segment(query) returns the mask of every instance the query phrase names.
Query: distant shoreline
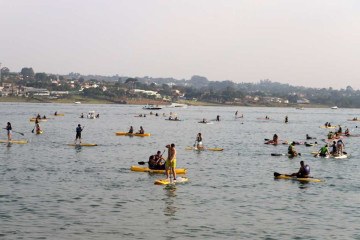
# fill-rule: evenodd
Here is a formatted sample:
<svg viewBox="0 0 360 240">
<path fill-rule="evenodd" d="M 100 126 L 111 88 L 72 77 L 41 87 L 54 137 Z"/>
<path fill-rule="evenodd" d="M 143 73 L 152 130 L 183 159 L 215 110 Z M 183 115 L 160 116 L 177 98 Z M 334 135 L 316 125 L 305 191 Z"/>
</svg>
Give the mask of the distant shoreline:
<svg viewBox="0 0 360 240">
<path fill-rule="evenodd" d="M 82 97 L 76 97 L 57 99 L 28 98 L 22 97 L 0 97 L 0 103 L 4 102 L 13 103 L 52 103 L 71 104 L 75 104 L 75 102 L 79 102 L 82 104 L 110 104 L 133 105 L 144 105 L 149 104 L 165 106 L 172 104 L 169 102 L 161 101 L 145 99 L 127 99 L 125 103 L 123 103 L 107 100 L 98 99 Z M 331 108 L 328 106 L 317 104 L 263 104 L 227 104 L 204 102 L 184 100 L 181 100 L 176 103 L 186 104 L 190 106 L 211 106 L 234 107 L 271 107 L 294 108 Z"/>
</svg>

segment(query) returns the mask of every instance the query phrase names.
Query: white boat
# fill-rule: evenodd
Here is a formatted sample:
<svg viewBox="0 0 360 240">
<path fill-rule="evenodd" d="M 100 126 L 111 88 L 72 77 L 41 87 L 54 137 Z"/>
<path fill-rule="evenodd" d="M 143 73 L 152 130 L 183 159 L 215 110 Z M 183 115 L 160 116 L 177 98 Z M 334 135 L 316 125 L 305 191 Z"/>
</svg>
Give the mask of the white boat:
<svg viewBox="0 0 360 240">
<path fill-rule="evenodd" d="M 81 102 L 80 101 L 76 101 L 73 103 L 77 104 L 81 104 Z"/>
<path fill-rule="evenodd" d="M 189 106 L 187 104 L 173 103 L 167 107 L 177 107 L 186 108 Z"/>
<path fill-rule="evenodd" d="M 337 106 L 333 106 L 333 107 L 330 108 L 332 109 L 338 109 L 338 107 Z"/>
<path fill-rule="evenodd" d="M 144 106 L 143 109 L 148 110 L 159 110 L 163 108 L 161 107 L 159 107 L 159 105 L 148 104 Z"/>
</svg>

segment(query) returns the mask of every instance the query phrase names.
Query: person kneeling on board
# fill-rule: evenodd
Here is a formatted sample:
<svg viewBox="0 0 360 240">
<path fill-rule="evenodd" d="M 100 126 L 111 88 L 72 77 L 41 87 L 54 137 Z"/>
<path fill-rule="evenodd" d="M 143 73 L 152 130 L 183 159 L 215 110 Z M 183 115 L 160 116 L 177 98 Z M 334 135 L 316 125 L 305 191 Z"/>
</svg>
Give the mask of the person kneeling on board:
<svg viewBox="0 0 360 240">
<path fill-rule="evenodd" d="M 301 160 L 300 164 L 300 168 L 298 172 L 296 173 L 292 173 L 291 176 L 295 176 L 299 178 L 308 178 L 310 174 L 310 167 L 309 165 L 305 165 L 303 160 L 302 162 Z"/>
<path fill-rule="evenodd" d="M 148 161 L 149 167 L 150 169 L 159 170 L 165 170 L 165 160 L 162 156 L 161 151 L 157 151 L 157 154 L 153 155 L 152 154 L 149 158 L 149 163 Z"/>
<path fill-rule="evenodd" d="M 296 150 L 295 149 L 295 144 L 297 143 L 293 142 L 292 142 L 288 148 L 288 153 L 290 156 L 291 157 L 296 157 L 298 154 Z"/>
</svg>

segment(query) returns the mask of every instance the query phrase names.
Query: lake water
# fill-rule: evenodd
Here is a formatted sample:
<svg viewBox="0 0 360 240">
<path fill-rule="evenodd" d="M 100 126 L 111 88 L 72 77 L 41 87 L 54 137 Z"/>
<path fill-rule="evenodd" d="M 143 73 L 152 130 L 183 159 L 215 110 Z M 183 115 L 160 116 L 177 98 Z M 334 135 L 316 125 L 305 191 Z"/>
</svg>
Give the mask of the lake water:
<svg viewBox="0 0 360 240">
<path fill-rule="evenodd" d="M 351 133 L 360 134 L 357 123 L 346 120 L 360 115 L 358 109 L 312 109 L 298 110 L 290 108 L 203 107 L 165 108 L 156 112 L 163 113 L 176 112 L 181 122 L 164 121 L 164 117 L 149 116 L 142 118 L 133 116 L 150 111 L 141 110 L 141 106 L 111 105 L 0 103 L 0 122 L 4 128 L 9 120 L 12 124 L 13 130 L 25 133 L 25 137 L 13 132 L 13 139 L 29 139 L 30 143 L 23 145 L 13 144 L 9 146 L 2 144 L 0 150 L 0 239 L 246 239 L 360 239 L 360 209 L 359 138 L 344 138 L 346 151 L 352 155 L 349 159 L 341 160 L 312 158 L 310 152 L 321 147 L 295 146 L 302 156 L 298 158 L 272 157 L 270 153 L 287 153 L 287 145 L 272 146 L 264 145 L 264 138 L 271 138 L 276 132 L 282 140 L 305 141 L 305 134 L 322 139 L 328 131 L 318 127 L 326 122 L 349 127 Z M 164 176 L 129 171 L 130 167 L 140 161 L 147 161 L 148 156 L 159 150 L 163 151 L 168 143 L 176 143 L 178 167 L 187 168 L 190 181 L 171 190 L 155 185 L 153 181 Z M 274 180 L 273 172 L 289 173 L 298 171 L 300 159 L 311 165 L 311 175 L 326 181 L 322 183 L 303 183 L 285 180 Z M 202 133 L 205 146 L 225 148 L 223 152 L 199 152 L 184 150 L 188 146 L 193 146 L 198 131 Z M 74 141 L 77 123 L 84 125 L 83 142 L 98 143 L 98 147 L 76 148 L 65 145 Z M 54 118 L 41 124 L 45 134 L 37 135 L 30 133 L 34 125 L 28 119 L 38 113 Z M 153 135 L 144 138 L 115 136 L 115 131 L 127 131 L 131 124 L 136 130 L 141 126 Z M 78 118 L 82 112 L 86 114 L 90 109 L 100 113 L 100 118 L 94 120 Z M 196 123 L 203 118 L 214 119 L 220 114 L 221 121 L 209 125 Z M 245 118 L 235 120 L 234 115 L 237 109 Z M 49 116 L 55 112 L 65 113 L 64 117 Z M 285 114 L 289 116 L 289 124 L 284 124 Z M 5 140 L 6 134 L 4 129 L 0 137 Z M 259 120 L 267 115 L 271 121 Z"/>
</svg>

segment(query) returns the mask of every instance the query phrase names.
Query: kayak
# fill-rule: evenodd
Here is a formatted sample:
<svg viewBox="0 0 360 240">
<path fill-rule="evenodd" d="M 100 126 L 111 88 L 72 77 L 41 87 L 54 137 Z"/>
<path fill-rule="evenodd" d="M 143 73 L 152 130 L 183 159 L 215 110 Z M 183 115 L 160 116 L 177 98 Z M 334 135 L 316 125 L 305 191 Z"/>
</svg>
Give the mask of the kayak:
<svg viewBox="0 0 360 240">
<path fill-rule="evenodd" d="M 322 182 L 322 180 L 311 177 L 305 178 L 299 178 L 295 176 L 292 176 L 284 174 L 280 174 L 276 172 L 274 172 L 274 178 L 276 179 L 280 179 L 293 180 L 303 182 Z"/>
<path fill-rule="evenodd" d="M 334 129 L 337 127 L 335 126 L 326 126 L 322 125 L 324 126 L 320 126 L 320 128 L 330 129 Z"/>
<path fill-rule="evenodd" d="M 28 142 L 28 140 L 10 140 L 12 141 L 4 140 L 0 140 L 0 143 L 8 143 L 23 144 L 27 144 Z"/>
<path fill-rule="evenodd" d="M 204 151 L 206 150 L 211 151 L 222 151 L 225 149 L 221 148 L 203 148 L 199 149 L 195 147 L 189 147 L 191 146 L 187 147 L 184 149 L 189 150 Z"/>
<path fill-rule="evenodd" d="M 116 132 L 116 134 L 115 132 L 116 136 L 135 136 L 144 137 L 152 135 L 149 133 L 139 134 L 141 133 L 136 133 L 120 132 Z"/>
<path fill-rule="evenodd" d="M 186 177 L 177 177 L 177 179 L 172 181 L 171 181 L 168 179 L 159 179 L 154 182 L 155 185 L 162 185 L 175 184 L 188 182 L 190 180 Z"/>
<path fill-rule="evenodd" d="M 130 170 L 132 171 L 139 172 L 146 172 L 160 174 L 165 174 L 165 170 L 161 170 L 151 169 L 147 167 L 137 166 L 131 166 Z M 177 175 L 178 174 L 185 174 L 187 171 L 187 169 L 181 168 L 177 168 L 175 170 Z"/>
<path fill-rule="evenodd" d="M 37 131 L 36 134 L 38 135 L 43 133 L 43 130 L 39 130 L 41 131 Z"/>
<path fill-rule="evenodd" d="M 48 119 L 39 118 L 38 121 L 41 122 L 46 122 L 47 120 Z M 36 120 L 36 118 L 30 118 L 30 122 L 35 122 Z"/>
<path fill-rule="evenodd" d="M 88 147 L 99 146 L 97 144 L 89 143 L 82 143 L 78 144 L 66 144 L 69 146 L 81 146 Z"/>
</svg>

